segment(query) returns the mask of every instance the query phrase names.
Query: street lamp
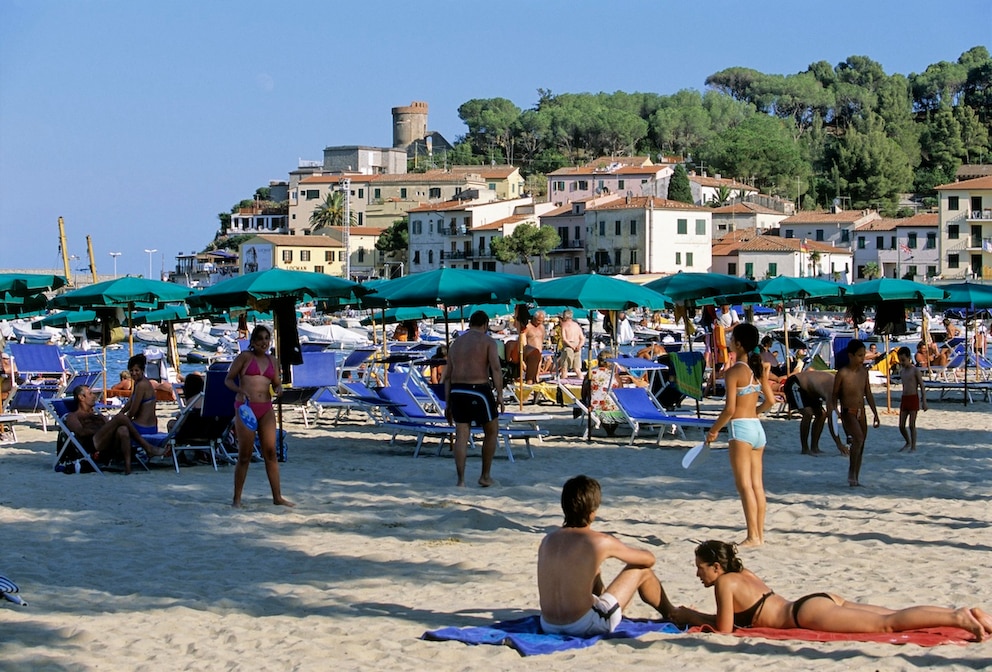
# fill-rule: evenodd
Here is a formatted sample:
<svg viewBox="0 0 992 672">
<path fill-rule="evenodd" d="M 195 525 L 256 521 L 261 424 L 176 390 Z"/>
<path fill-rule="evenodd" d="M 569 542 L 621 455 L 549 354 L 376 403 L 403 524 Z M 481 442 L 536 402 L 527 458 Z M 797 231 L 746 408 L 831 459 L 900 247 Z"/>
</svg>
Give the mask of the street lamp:
<svg viewBox="0 0 992 672">
<path fill-rule="evenodd" d="M 109 254 L 113 257 L 114 263 L 114 278 L 117 279 L 117 258 L 123 253 L 119 252 L 110 252 Z"/>
<path fill-rule="evenodd" d="M 159 250 L 155 249 L 146 249 L 143 251 L 149 254 L 149 269 L 148 278 L 151 279 L 152 277 L 152 255 Z"/>
</svg>

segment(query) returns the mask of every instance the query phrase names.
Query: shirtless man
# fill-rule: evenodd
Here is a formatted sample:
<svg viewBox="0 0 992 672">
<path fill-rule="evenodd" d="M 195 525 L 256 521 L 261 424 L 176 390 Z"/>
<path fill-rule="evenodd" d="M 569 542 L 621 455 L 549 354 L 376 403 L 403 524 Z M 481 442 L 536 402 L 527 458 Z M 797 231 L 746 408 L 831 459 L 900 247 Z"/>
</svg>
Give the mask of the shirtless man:
<svg viewBox="0 0 992 672">
<path fill-rule="evenodd" d="M 666 618 L 673 612 L 673 606 L 665 594 L 660 581 L 651 569 L 656 560 L 651 552 L 630 547 L 608 534 L 592 530 L 591 525 L 601 502 L 601 487 L 595 479 L 581 475 L 568 480 L 562 490 L 561 503 L 565 518 L 563 526 L 549 533 L 540 544 L 538 555 L 538 585 L 541 613 L 540 621 L 543 632 L 583 637 L 612 632 L 620 623 L 623 614 L 636 592 L 642 600 Z M 627 564 L 605 590 L 600 571 L 604 561 L 612 558 Z"/>
<path fill-rule="evenodd" d="M 571 309 L 567 309 L 562 312 L 560 325 L 561 343 L 561 350 L 559 354 L 558 373 L 560 377 L 567 377 L 572 370 L 576 378 L 582 378 L 581 363 L 581 353 L 585 338 L 581 327 L 573 318 L 574 313 Z"/>
<path fill-rule="evenodd" d="M 538 310 L 532 315 L 521 336 L 524 340 L 524 360 L 526 364 L 526 382 L 536 384 L 540 370 L 543 354 L 543 348 L 546 336 L 544 324 L 546 313 L 542 310 Z"/>
<path fill-rule="evenodd" d="M 156 409 L 156 392 L 151 380 L 144 375 L 147 362 L 145 355 L 139 353 L 128 360 L 128 369 L 132 382 L 132 392 L 124 406 L 122 412 L 129 417 L 136 431 L 143 435 L 154 434 L 158 432 Z"/>
<path fill-rule="evenodd" d="M 128 415 L 122 411 L 110 419 L 94 411 L 97 397 L 90 387 L 83 385 L 73 390 L 73 396 L 77 404 L 77 410 L 67 415 L 65 425 L 79 439 L 84 440 L 88 438 L 92 440 L 93 450 L 91 456 L 95 461 L 106 462 L 115 457 L 123 457 L 125 474 L 131 474 L 132 448 L 132 441 L 141 446 L 151 456 L 162 456 L 167 452 L 165 448 L 151 445 L 137 430 Z"/>
<path fill-rule="evenodd" d="M 790 411 L 798 411 L 802 416 L 800 428 L 802 454 L 816 455 L 824 452 L 819 449 L 819 441 L 824 425 L 826 424 L 838 450 L 844 455 L 850 454 L 847 447 L 838 437 L 832 422 L 828 422 L 831 415 L 823 405 L 823 401 L 831 398 L 835 376 L 830 372 L 806 369 L 787 378 L 784 389 Z M 811 424 L 812 426 L 812 447 L 809 443 Z"/>
<path fill-rule="evenodd" d="M 443 375 L 446 404 L 445 416 L 449 424 L 455 424 L 454 453 L 458 487 L 465 487 L 464 477 L 470 428 L 473 423 L 484 428 L 484 439 L 482 449 L 482 471 L 478 483 L 485 488 L 493 484 L 490 471 L 497 444 L 499 424 L 498 415 L 505 410 L 503 398 L 503 379 L 495 341 L 487 334 L 489 319 L 485 312 L 477 311 L 470 317 L 468 329 L 451 342 Z"/>
<path fill-rule="evenodd" d="M 866 398 L 874 414 L 873 427 L 878 428 L 880 424 L 878 413 L 870 387 L 867 370 L 864 366 L 866 349 L 864 343 L 857 339 L 852 339 L 846 349 L 849 356 L 848 365 L 837 372 L 834 382 L 829 406 L 832 411 L 840 405 L 840 416 L 845 430 L 851 441 L 850 449 L 849 484 L 852 487 L 860 486 L 859 478 L 867 432 L 867 420 L 863 402 Z"/>
</svg>

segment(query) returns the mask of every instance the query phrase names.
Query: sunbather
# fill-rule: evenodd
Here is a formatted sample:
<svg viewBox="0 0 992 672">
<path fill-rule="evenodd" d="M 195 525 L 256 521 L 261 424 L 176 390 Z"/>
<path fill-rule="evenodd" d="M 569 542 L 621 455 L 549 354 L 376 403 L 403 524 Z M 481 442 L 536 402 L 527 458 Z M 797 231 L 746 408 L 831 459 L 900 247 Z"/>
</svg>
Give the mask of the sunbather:
<svg viewBox="0 0 992 672">
<path fill-rule="evenodd" d="M 914 629 L 940 627 L 956 627 L 970 631 L 979 642 L 992 634 L 992 616 L 979 608 L 952 608 L 932 606 L 914 606 L 898 610 L 848 601 L 835 594 L 823 592 L 810 594 L 792 602 L 776 594 L 754 573 L 744 568 L 734 545 L 712 540 L 700 544 L 695 551 L 696 574 L 705 587 L 713 587 L 717 605 L 717 613 L 713 616 L 683 607 L 675 608 L 670 617 L 677 623 L 712 626 L 719 632 L 730 632 L 736 627 L 761 627 L 787 629 L 800 628 L 827 632 L 850 633 L 899 632 Z"/>
</svg>

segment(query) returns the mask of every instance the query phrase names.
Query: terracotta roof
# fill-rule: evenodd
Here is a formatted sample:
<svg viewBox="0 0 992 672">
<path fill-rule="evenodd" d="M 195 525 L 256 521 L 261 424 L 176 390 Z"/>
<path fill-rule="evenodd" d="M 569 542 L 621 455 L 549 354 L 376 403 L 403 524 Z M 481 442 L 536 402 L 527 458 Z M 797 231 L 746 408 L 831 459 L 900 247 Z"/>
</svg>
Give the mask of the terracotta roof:
<svg viewBox="0 0 992 672">
<path fill-rule="evenodd" d="M 280 246 L 315 247 L 341 247 L 341 242 L 328 236 L 317 233 L 318 234 L 305 235 L 264 234 L 255 237 Z"/>
<path fill-rule="evenodd" d="M 992 176 L 986 176 L 942 185 L 936 187 L 937 190 L 951 190 L 974 189 L 992 189 Z"/>
<path fill-rule="evenodd" d="M 468 201 L 460 201 L 456 200 L 424 205 L 409 209 L 407 213 L 418 212 L 430 212 L 439 211 L 464 210 L 474 202 Z"/>
<path fill-rule="evenodd" d="M 866 223 L 857 227 L 856 232 L 887 231 L 891 231 L 897 228 L 920 227 L 937 227 L 939 224 L 939 215 L 936 213 L 922 213 L 906 218 L 883 218 Z"/>
<path fill-rule="evenodd" d="M 606 167 L 598 168 L 593 168 L 588 166 L 574 167 L 564 167 L 548 173 L 548 177 L 563 176 L 587 176 L 591 178 L 596 176 L 611 175 L 656 175 L 660 172 L 668 170 L 670 166 L 664 165 L 634 166 L 623 165 L 608 171 Z"/>
<path fill-rule="evenodd" d="M 649 156 L 641 156 L 607 157 L 603 156 L 588 162 L 583 166 L 587 168 L 601 169 L 616 164 L 641 167 L 654 165 Z"/>
<path fill-rule="evenodd" d="M 764 235 L 755 237 L 741 245 L 739 249 L 749 251 L 784 252 L 799 252 L 803 242 L 800 238 L 785 238 Z M 843 254 L 852 254 L 848 248 L 840 248 L 816 241 L 806 241 L 807 250 L 826 253 Z"/>
<path fill-rule="evenodd" d="M 688 178 L 690 182 L 694 182 L 705 187 L 714 187 L 725 186 L 735 190 L 744 190 L 752 192 L 758 192 L 758 189 L 744 183 L 740 183 L 733 179 L 704 176 L 689 174 Z"/>
<path fill-rule="evenodd" d="M 519 169 L 511 165 L 500 165 L 492 166 L 480 165 L 476 166 L 466 165 L 458 165 L 449 167 L 449 172 L 458 174 L 473 173 L 478 174 L 486 179 L 503 179 L 507 178 Z"/>
<path fill-rule="evenodd" d="M 378 176 L 362 174 L 326 174 L 322 175 L 315 175 L 301 179 L 299 184 L 338 184 L 345 179 L 349 179 L 354 183 L 365 183 L 373 181 Z"/>
<path fill-rule="evenodd" d="M 849 211 L 842 211 L 834 213 L 827 211 L 801 211 L 781 221 L 779 225 L 786 226 L 791 224 L 816 223 L 844 223 L 846 224 L 855 223 L 859 220 L 877 213 L 870 211 L 853 210 Z"/>
<path fill-rule="evenodd" d="M 529 220 L 533 221 L 534 216 L 530 214 L 524 215 L 514 215 L 479 226 L 472 228 L 470 232 L 496 230 L 502 230 L 506 225 L 523 222 Z"/>
<path fill-rule="evenodd" d="M 373 176 L 372 182 L 379 184 L 401 183 L 418 184 L 435 184 L 439 183 L 462 184 L 468 181 L 468 173 L 455 173 L 438 170 L 433 170 L 420 173 L 381 174 Z M 480 181 L 484 178 L 480 174 Z"/>
<path fill-rule="evenodd" d="M 606 203 L 602 203 L 594 207 L 588 206 L 587 211 L 617 210 L 628 209 L 645 209 L 651 207 L 656 210 L 663 209 L 705 211 L 709 209 L 704 206 L 648 196 L 628 197 L 618 196 L 615 200 Z"/>
<path fill-rule="evenodd" d="M 743 245 L 750 240 L 760 235 L 754 228 L 745 228 L 730 232 L 713 243 L 712 252 L 712 256 L 727 256 L 734 253 Z"/>
<path fill-rule="evenodd" d="M 992 165 L 974 164 L 966 164 L 959 166 L 956 172 L 956 176 L 958 180 L 965 180 L 992 175 Z"/>
<path fill-rule="evenodd" d="M 734 214 L 741 214 L 746 215 L 759 214 L 782 215 L 784 218 L 784 213 L 754 203 L 746 202 L 739 202 L 712 209 L 713 214 L 729 215 Z"/>
<path fill-rule="evenodd" d="M 571 215 L 573 210 L 571 203 L 560 206 L 541 215 L 541 218 L 545 218 L 556 217 L 564 215 Z"/>
</svg>

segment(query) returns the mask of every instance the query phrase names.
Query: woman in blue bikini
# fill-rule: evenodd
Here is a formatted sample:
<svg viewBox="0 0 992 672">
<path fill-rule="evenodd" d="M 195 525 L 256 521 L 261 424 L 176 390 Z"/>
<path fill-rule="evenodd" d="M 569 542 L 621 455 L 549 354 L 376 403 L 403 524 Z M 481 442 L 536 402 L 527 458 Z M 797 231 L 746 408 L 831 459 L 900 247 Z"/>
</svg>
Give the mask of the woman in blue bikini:
<svg viewBox="0 0 992 672">
<path fill-rule="evenodd" d="M 295 506 L 281 495 L 280 477 L 275 445 L 276 439 L 276 420 L 271 396 L 280 396 L 282 392 L 278 361 L 268 354 L 271 344 L 271 333 L 267 327 L 259 325 L 252 332 L 248 349 L 238 355 L 232 363 L 225 380 L 225 385 L 236 393 L 235 410 L 247 404 L 257 420 L 257 430 L 250 429 L 238 413 L 235 424 L 239 447 L 237 464 L 235 468 L 233 506 L 240 507 L 243 488 L 251 458 L 257 432 L 274 505 Z"/>
<path fill-rule="evenodd" d="M 696 574 L 705 587 L 714 587 L 717 609 L 716 616 L 700 613 L 684 607 L 675 608 L 670 615 L 673 621 L 697 625 L 710 625 L 720 632 L 730 632 L 737 627 L 797 628 L 840 633 L 884 633 L 935 627 L 957 627 L 969 631 L 980 641 L 992 634 L 992 616 L 978 608 L 951 608 L 931 606 L 914 606 L 899 610 L 851 602 L 831 593 L 812 593 L 792 602 L 776 594 L 754 573 L 744 568 L 734 546 L 724 542 L 711 540 L 700 544 L 695 551 Z"/>
<path fill-rule="evenodd" d="M 758 330 L 752 324 L 738 324 L 732 332 L 731 345 L 737 361 L 724 375 L 726 394 L 725 408 L 707 434 L 705 442 L 710 443 L 716 440 L 719 430 L 729 423 L 729 455 L 736 486 L 742 502 L 747 530 L 747 535 L 741 546 L 756 546 L 763 543 L 766 500 L 763 484 L 763 450 L 766 444 L 765 434 L 758 415 L 773 406 L 774 396 L 769 381 L 769 365 L 761 361 Z M 758 398 L 759 391 L 764 396 L 759 406 Z"/>
</svg>

